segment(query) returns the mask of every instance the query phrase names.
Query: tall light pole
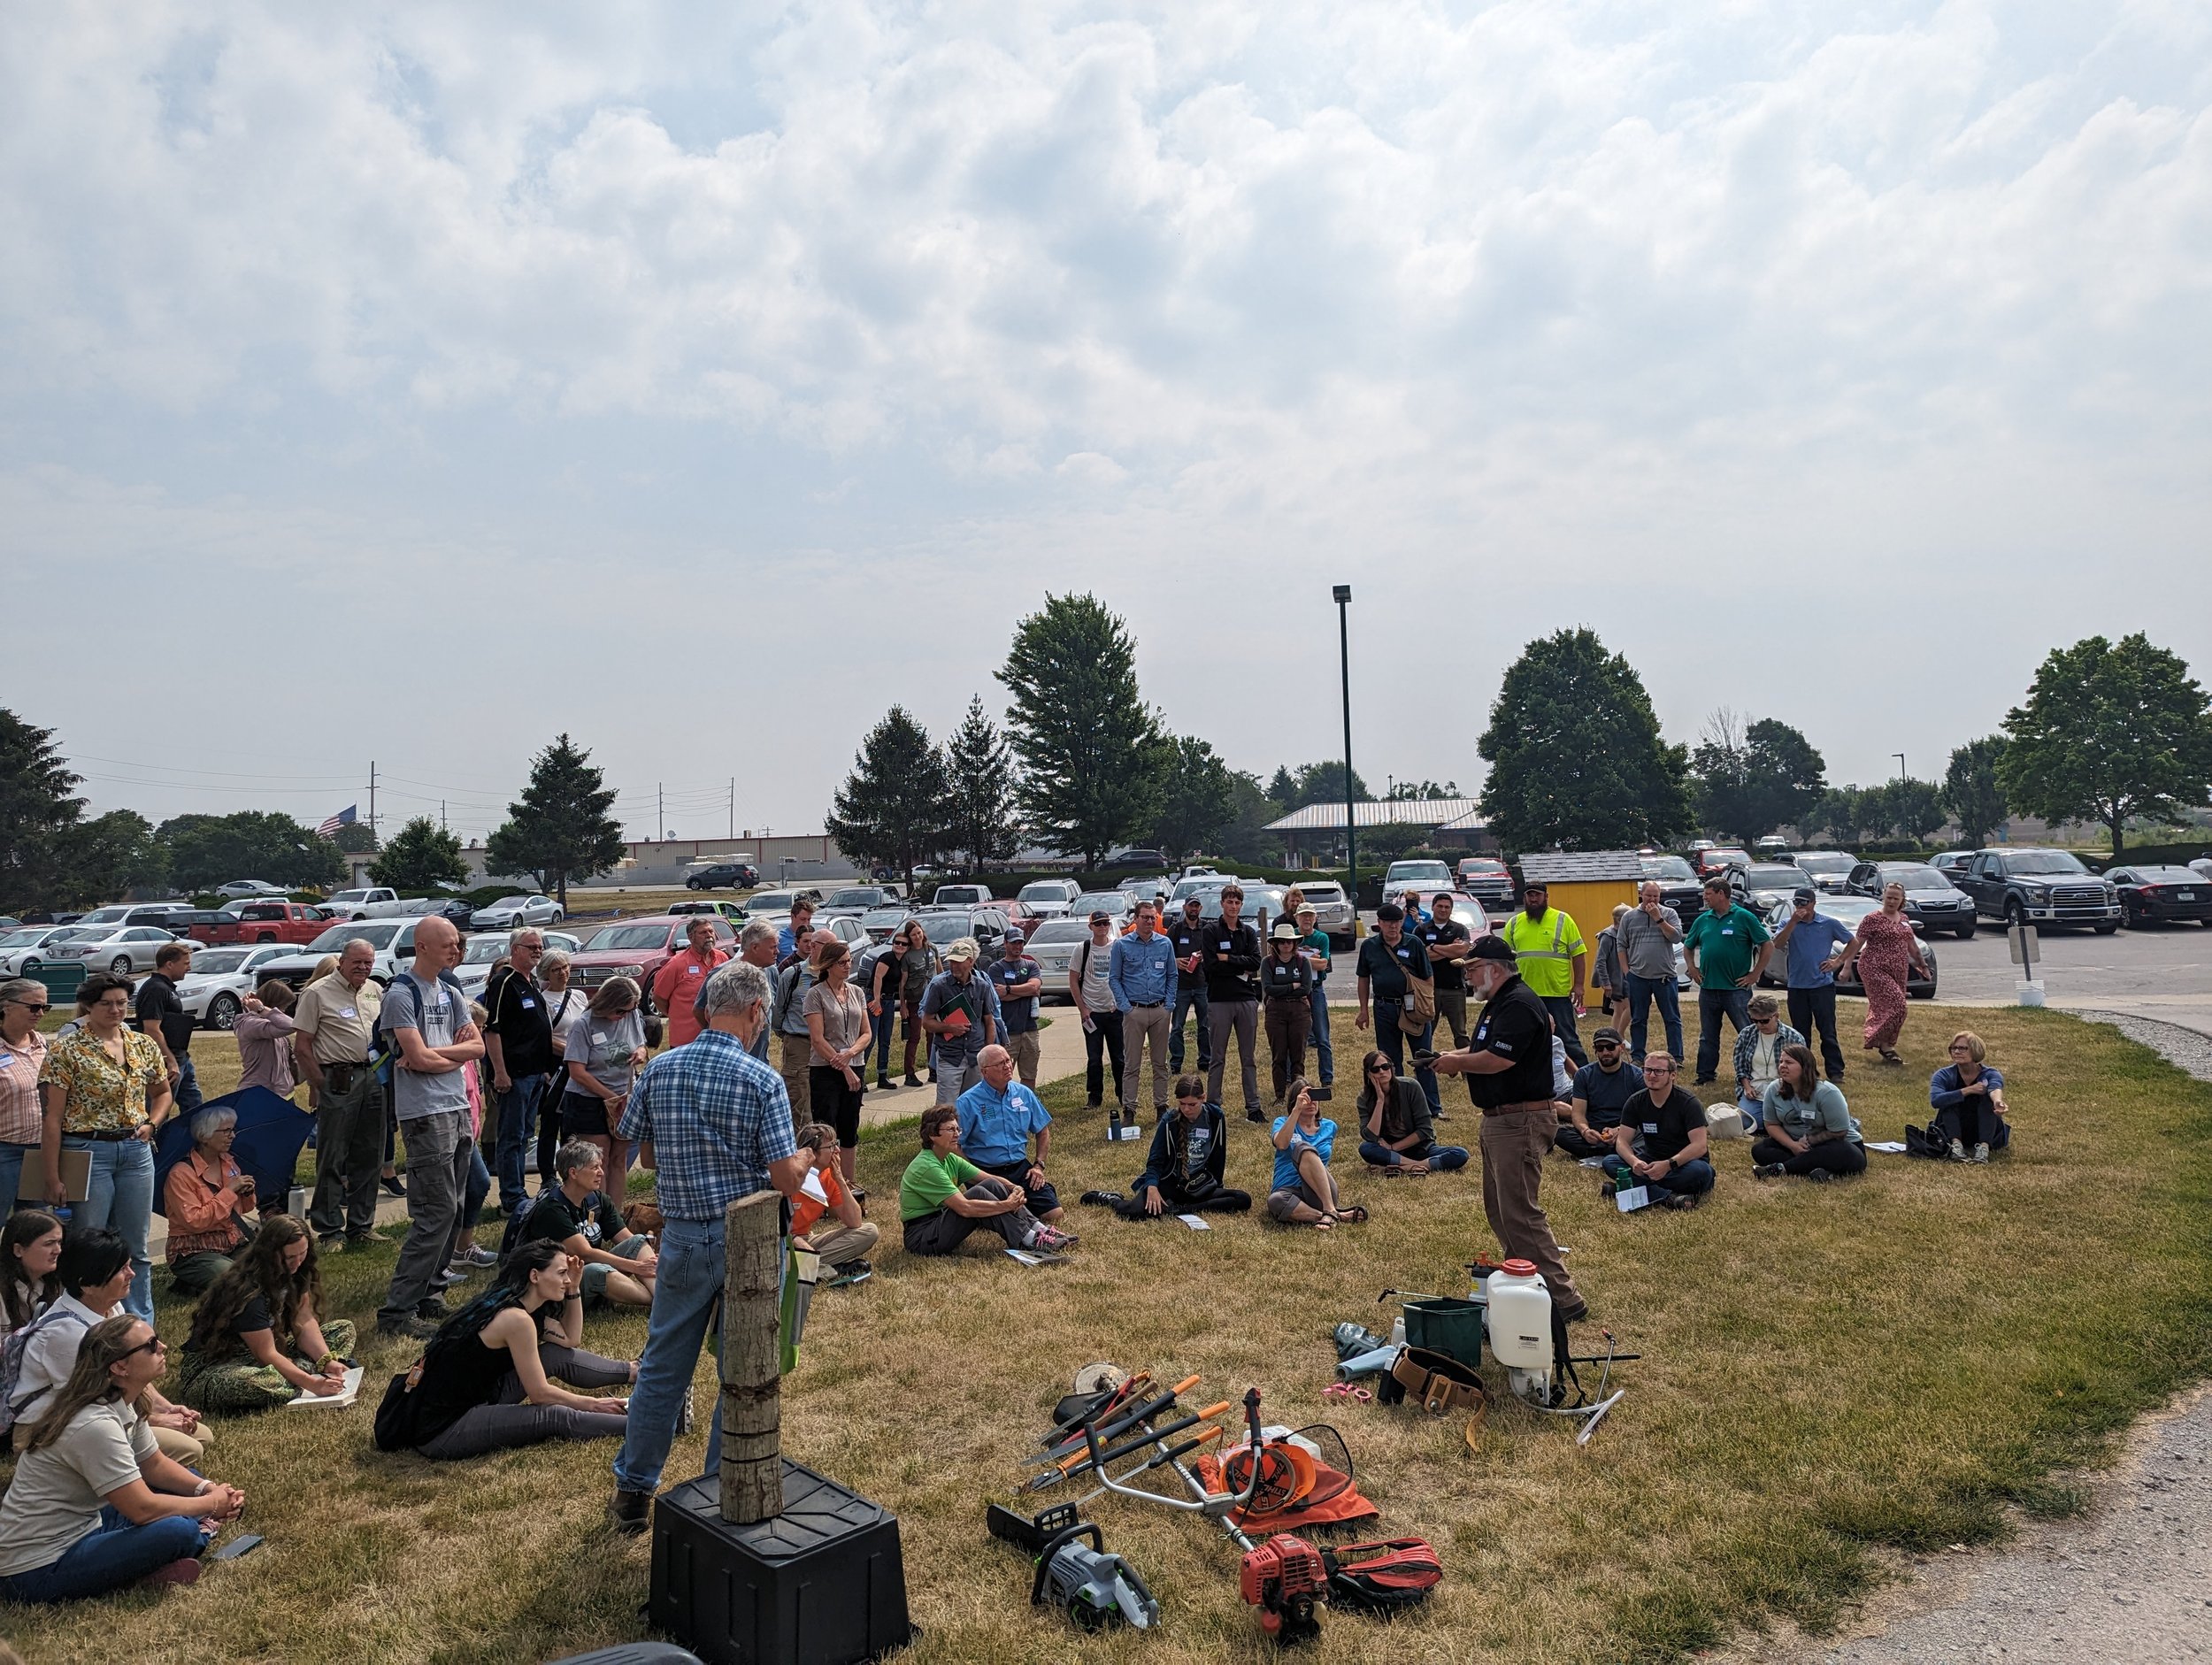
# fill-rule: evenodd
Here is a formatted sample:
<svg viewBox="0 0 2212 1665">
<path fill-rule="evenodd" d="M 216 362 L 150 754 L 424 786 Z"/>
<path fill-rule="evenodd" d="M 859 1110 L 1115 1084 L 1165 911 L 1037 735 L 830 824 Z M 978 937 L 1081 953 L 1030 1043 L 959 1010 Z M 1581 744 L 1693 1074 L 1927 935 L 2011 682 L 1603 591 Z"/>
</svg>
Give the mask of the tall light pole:
<svg viewBox="0 0 2212 1665">
<path fill-rule="evenodd" d="M 1899 777 L 1901 782 L 1906 779 L 1906 755 L 1902 750 L 1893 755 L 1900 763 Z"/>
<path fill-rule="evenodd" d="M 1333 596 L 1340 610 L 1340 641 L 1344 740 L 1344 798 L 1347 815 L 1347 894 L 1353 911 L 1356 936 L 1357 932 L 1356 842 L 1349 704 L 1348 664 L 1348 606 L 1352 595 L 1350 585 L 1340 584 L 1333 587 Z"/>
</svg>

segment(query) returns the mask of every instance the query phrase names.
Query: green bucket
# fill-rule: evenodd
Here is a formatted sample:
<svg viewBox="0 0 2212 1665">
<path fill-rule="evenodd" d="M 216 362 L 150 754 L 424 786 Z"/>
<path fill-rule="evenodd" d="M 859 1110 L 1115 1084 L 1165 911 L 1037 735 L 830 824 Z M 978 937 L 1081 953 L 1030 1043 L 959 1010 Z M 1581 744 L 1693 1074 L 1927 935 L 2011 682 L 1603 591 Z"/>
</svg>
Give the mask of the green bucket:
<svg viewBox="0 0 2212 1665">
<path fill-rule="evenodd" d="M 1462 1298 L 1440 1297 L 1409 1301 L 1403 1307 L 1407 1345 L 1442 1353 L 1471 1368 L 1479 1368 L 1481 1359 L 1485 1309 L 1481 1304 Z"/>
</svg>

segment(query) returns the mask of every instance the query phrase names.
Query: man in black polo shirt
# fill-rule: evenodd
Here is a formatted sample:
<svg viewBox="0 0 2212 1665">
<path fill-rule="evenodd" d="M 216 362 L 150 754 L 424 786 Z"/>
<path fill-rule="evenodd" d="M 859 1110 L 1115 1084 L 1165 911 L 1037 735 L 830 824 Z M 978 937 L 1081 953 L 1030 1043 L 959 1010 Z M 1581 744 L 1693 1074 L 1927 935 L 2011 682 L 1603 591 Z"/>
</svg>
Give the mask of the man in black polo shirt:
<svg viewBox="0 0 2212 1665">
<path fill-rule="evenodd" d="M 1539 1200 L 1544 1160 L 1553 1143 L 1555 1121 L 1551 1047 L 1554 1023 L 1543 1002 L 1519 978 L 1514 950 L 1498 935 L 1476 940 L 1463 962 L 1469 993 L 1486 1002 L 1468 1048 L 1439 1056 L 1433 1067 L 1440 1073 L 1466 1074 L 1483 1114 L 1480 1134 L 1486 1214 L 1505 1255 L 1532 1261 L 1542 1273 L 1561 1317 L 1571 1322 L 1587 1316 L 1588 1306 L 1571 1281 Z"/>
<path fill-rule="evenodd" d="M 1407 925 L 1401 906 L 1385 901 L 1378 909 L 1376 932 L 1362 941 L 1356 963 L 1358 1009 L 1355 1027 L 1373 1030 L 1379 1048 L 1386 1054 L 1402 1079 L 1408 1074 L 1404 1053 L 1408 1037 L 1399 1023 L 1409 992 L 1408 978 L 1432 979 L 1434 969 L 1425 948 Z M 1432 1070 L 1417 1067 L 1412 1073 L 1428 1101 L 1432 1116 L 1440 1113 L 1440 1095 Z M 1433 1023 L 1412 1038 L 1417 1055 L 1425 1055 L 1433 1041 Z"/>
<path fill-rule="evenodd" d="M 488 1014 L 485 1028 L 487 1055 L 491 1065 L 498 1116 L 493 1168 L 500 1186 L 500 1207 L 511 1218 L 527 1208 L 526 1170 L 546 1080 L 557 1066 L 546 1001 L 534 974 L 544 953 L 543 936 L 534 927 L 522 927 L 511 934 L 507 964 L 495 968 L 488 982 L 484 1000 Z M 551 1173 L 540 1173 L 541 1192 L 554 1181 Z"/>
<path fill-rule="evenodd" d="M 1169 940 L 1177 960 L 1178 975 L 1171 1020 L 1168 1065 L 1171 1075 L 1179 1076 L 1183 1070 L 1185 1013 L 1194 1012 L 1197 1070 L 1202 1073 L 1210 1070 L 1212 1057 L 1209 1000 L 1201 956 L 1204 923 L 1202 899 L 1194 894 L 1185 899 L 1179 917 L 1164 920 L 1162 929 Z"/>
<path fill-rule="evenodd" d="M 155 1040 L 163 1055 L 173 1101 L 173 1115 L 188 1117 L 204 1104 L 188 1050 L 196 1024 L 177 994 L 177 979 L 188 975 L 193 944 L 180 941 L 164 944 L 156 955 L 156 971 L 141 984 L 135 994 L 135 1012 L 139 1028 Z"/>
<path fill-rule="evenodd" d="M 1212 1056 L 1208 1072 L 1210 1101 L 1220 1103 L 1230 1037 L 1234 1035 L 1240 1054 L 1247 1118 L 1256 1123 L 1264 1119 L 1259 1092 L 1256 1055 L 1261 948 L 1256 930 L 1240 920 L 1244 892 L 1233 882 L 1221 892 L 1221 917 L 1204 925 L 1201 933 L 1201 963 L 1207 990 Z"/>
<path fill-rule="evenodd" d="M 1432 962 L 1439 1028 L 1448 1028 L 1455 1048 L 1465 1047 L 1467 1040 L 1467 1006 L 1463 968 L 1461 963 L 1471 948 L 1472 938 L 1468 927 L 1454 917 L 1455 899 L 1451 893 L 1436 893 L 1428 918 L 1412 928 L 1412 933 L 1421 941 Z M 1422 1083 L 1430 1095 L 1432 1114 L 1442 1115 L 1432 1073 Z"/>
</svg>

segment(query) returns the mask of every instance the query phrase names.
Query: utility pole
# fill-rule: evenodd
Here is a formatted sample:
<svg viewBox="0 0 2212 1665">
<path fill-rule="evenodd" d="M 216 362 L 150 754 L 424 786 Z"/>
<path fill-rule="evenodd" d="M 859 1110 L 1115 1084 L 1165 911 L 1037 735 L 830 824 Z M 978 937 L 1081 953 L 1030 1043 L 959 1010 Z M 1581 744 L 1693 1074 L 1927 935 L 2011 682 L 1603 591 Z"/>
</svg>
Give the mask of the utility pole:
<svg viewBox="0 0 2212 1665">
<path fill-rule="evenodd" d="M 376 798 L 377 763 L 372 760 L 369 789 L 369 822 L 373 838 L 376 834 L 377 822 Z"/>
<path fill-rule="evenodd" d="M 657 825 L 656 841 L 663 841 L 665 838 L 664 802 L 664 790 L 661 783 L 657 783 Z"/>
<path fill-rule="evenodd" d="M 1344 796 L 1347 816 L 1347 894 L 1353 910 L 1355 936 L 1358 935 L 1356 840 L 1348 678 L 1348 605 L 1352 593 L 1350 585 L 1337 585 L 1333 587 L 1333 596 L 1340 609 L 1340 640 L 1344 739 Z"/>
<path fill-rule="evenodd" d="M 1902 750 L 1893 755 L 1898 762 L 1900 766 L 1898 778 L 1901 781 L 1906 779 L 1906 755 Z"/>
<path fill-rule="evenodd" d="M 730 785 L 729 810 L 729 836 L 733 842 L 736 836 L 734 822 L 734 777 L 731 777 Z"/>
</svg>

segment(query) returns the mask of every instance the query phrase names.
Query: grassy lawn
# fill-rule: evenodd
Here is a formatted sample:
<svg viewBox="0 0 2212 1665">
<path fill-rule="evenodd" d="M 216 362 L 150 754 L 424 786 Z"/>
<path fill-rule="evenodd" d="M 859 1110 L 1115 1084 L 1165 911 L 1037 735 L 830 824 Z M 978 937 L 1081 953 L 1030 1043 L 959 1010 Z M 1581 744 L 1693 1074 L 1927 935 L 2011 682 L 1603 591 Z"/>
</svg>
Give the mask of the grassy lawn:
<svg viewBox="0 0 2212 1665">
<path fill-rule="evenodd" d="M 1383 1518 L 1362 1535 L 1425 1534 L 1443 1554 L 1448 1577 L 1427 1607 L 1385 1636 L 1363 1618 L 1333 1615 L 1308 1658 L 1562 1661 L 1665 1660 L 1781 1614 L 1817 1629 L 1878 1577 L 1876 1546 L 1920 1549 L 2000 1536 L 2009 1504 L 2049 1512 L 2075 1507 L 2062 1470 L 2099 1458 L 2116 1429 L 2207 1364 L 2212 1292 L 2206 1162 L 2212 1092 L 2113 1033 L 2055 1014 L 1914 1008 L 1901 1072 L 1854 1067 L 1846 1087 L 1872 1139 L 1925 1119 L 1924 1081 L 1955 1026 L 1978 1028 L 2012 1084 L 2020 1153 L 1980 1170 L 1879 1157 L 1865 1179 L 1823 1187 L 1751 1180 L 1745 1146 L 1723 1146 L 1718 1193 L 1695 1214 L 1617 1217 L 1587 1171 L 1557 1161 L 1546 1199 L 1597 1317 L 1644 1359 L 1620 1370 L 1629 1394 L 1585 1449 L 1564 1425 L 1502 1405 L 1471 1457 L 1458 1421 L 1322 1400 L 1337 1319 L 1377 1320 L 1379 1288 L 1460 1289 L 1462 1260 L 1489 1247 L 1475 1173 L 1386 1184 L 1338 1168 L 1374 1219 L 1327 1235 L 1233 1219 L 1203 1234 L 1071 1208 L 1085 1241 L 1069 1265 L 1028 1271 L 996 1255 L 918 1263 L 887 1248 L 872 1284 L 822 1296 L 786 1399 L 785 1449 L 898 1512 L 921 1661 L 1262 1660 L 1268 1652 L 1234 1590 L 1235 1552 L 1214 1526 L 1110 1498 L 1097 1507 L 1109 1546 L 1132 1557 L 1167 1609 L 1162 1634 L 1085 1638 L 1026 1604 L 1026 1567 L 982 1531 L 985 1501 L 1008 1499 L 1042 1414 L 1081 1362 L 1101 1357 L 1202 1378 L 1208 1400 L 1260 1385 L 1271 1420 L 1336 1423 Z M 185 1592 L 0 1618 L 30 1661 L 535 1661 L 638 1636 L 648 1552 L 600 1527 L 612 1445 L 535 1449 L 448 1469 L 372 1452 L 366 1406 L 345 1416 L 295 1411 L 221 1425 L 211 1468 L 244 1488 L 265 1547 Z M 1064 1193 L 1129 1181 L 1141 1152 L 1102 1143 L 1076 1081 L 1048 1094 L 1062 1120 L 1052 1167 Z M 915 1146 L 909 1126 L 872 1133 L 861 1156 L 876 1216 L 895 1237 L 895 1178 Z M 390 1267 L 390 1248 L 329 1262 L 333 1306 L 366 1324 Z M 1262 1131 L 1233 1119 L 1231 1183 L 1264 1190 Z M 642 1322 L 599 1318 L 592 1345 L 634 1354 Z M 412 1354 L 371 1343 L 373 1390 Z M 679 1441 L 670 1475 L 696 1472 L 704 1436 Z M 1461 1100 L 1444 1132 L 1471 1144 L 1476 1119 Z M 204 1038 L 202 1069 L 216 1086 L 222 1038 Z M 1345 1021 L 1336 1037 L 1348 1080 L 1357 1041 Z M 188 1312 L 164 1305 L 164 1333 L 180 1339 Z"/>
</svg>

